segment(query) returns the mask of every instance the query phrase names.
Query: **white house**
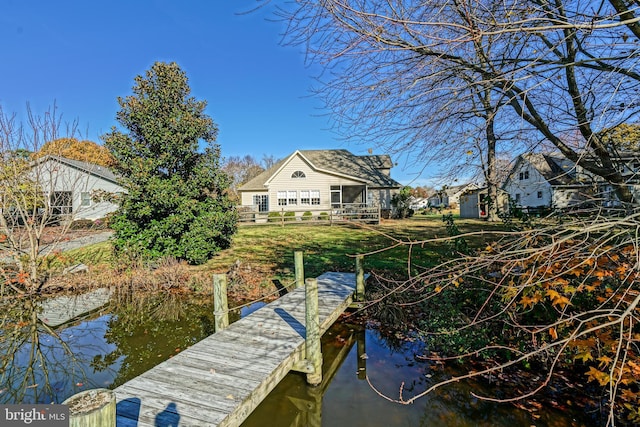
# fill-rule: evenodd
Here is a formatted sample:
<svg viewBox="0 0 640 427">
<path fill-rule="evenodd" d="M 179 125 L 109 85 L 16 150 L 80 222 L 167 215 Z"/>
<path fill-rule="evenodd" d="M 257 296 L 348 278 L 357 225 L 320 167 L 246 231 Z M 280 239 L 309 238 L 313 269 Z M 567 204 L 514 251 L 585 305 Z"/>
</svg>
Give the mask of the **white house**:
<svg viewBox="0 0 640 427">
<path fill-rule="evenodd" d="M 357 156 L 344 149 L 334 150 L 298 150 L 238 188 L 242 206 L 251 206 L 257 211 L 262 212 L 279 210 L 292 211 L 302 211 L 306 209 L 327 209 L 352 204 L 379 206 L 383 210 L 391 209 L 390 201 L 393 195 L 398 192 L 402 185 L 390 177 L 390 170 L 393 165 L 388 155 L 373 155 Z"/>
<path fill-rule="evenodd" d="M 30 174 L 33 180 L 39 184 L 49 201 L 52 214 L 70 215 L 70 219 L 89 219 L 93 220 L 105 217 L 109 213 L 114 211 L 119 207 L 115 203 L 95 197 L 100 192 L 112 194 L 124 193 L 124 189 L 118 184 L 117 177 L 106 167 L 90 163 L 58 156 L 47 155 L 33 162 Z"/>
<path fill-rule="evenodd" d="M 502 187 L 515 202 L 517 206 L 532 208 L 548 207 L 562 209 L 580 204 L 593 196 L 594 181 L 592 177 L 565 157 L 557 153 L 548 154 L 536 153 L 528 153 L 519 156 Z"/>
<path fill-rule="evenodd" d="M 466 192 L 479 187 L 474 182 L 460 185 L 447 187 L 437 192 L 428 198 L 428 203 L 430 207 L 447 207 L 459 205 L 460 201 L 460 196 Z"/>
<path fill-rule="evenodd" d="M 423 209 L 428 207 L 429 205 L 429 199 L 424 197 L 415 197 L 411 196 L 409 201 L 410 203 L 410 208 L 414 210 Z"/>
</svg>

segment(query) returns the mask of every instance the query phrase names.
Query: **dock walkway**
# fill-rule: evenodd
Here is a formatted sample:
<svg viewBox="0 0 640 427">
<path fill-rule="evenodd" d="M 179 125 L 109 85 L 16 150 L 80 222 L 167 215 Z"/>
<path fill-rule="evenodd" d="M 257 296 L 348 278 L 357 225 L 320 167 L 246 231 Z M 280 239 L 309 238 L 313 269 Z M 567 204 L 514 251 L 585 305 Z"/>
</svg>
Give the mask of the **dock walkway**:
<svg viewBox="0 0 640 427">
<path fill-rule="evenodd" d="M 115 389 L 117 401 L 117 427 L 170 425 L 191 426 L 239 426 L 246 418 L 287 374 L 296 362 L 304 359 L 305 335 L 305 288 L 299 288 L 232 324 L 228 328 L 216 333 Z M 330 272 L 318 277 L 319 312 L 321 333 L 325 332 L 345 310 L 351 302 L 356 280 L 355 274 Z"/>
</svg>

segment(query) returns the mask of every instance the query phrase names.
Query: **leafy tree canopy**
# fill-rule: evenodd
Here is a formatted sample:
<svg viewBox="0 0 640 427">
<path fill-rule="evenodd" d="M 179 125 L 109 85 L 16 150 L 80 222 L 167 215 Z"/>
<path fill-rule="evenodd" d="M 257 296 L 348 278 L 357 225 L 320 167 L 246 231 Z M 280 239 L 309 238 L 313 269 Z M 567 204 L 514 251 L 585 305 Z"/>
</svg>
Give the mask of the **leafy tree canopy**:
<svg viewBox="0 0 640 427">
<path fill-rule="evenodd" d="M 605 129 L 599 133 L 604 143 L 619 149 L 636 151 L 640 149 L 640 124 L 635 123 L 631 124 L 624 123 L 617 126 Z"/>
<path fill-rule="evenodd" d="M 81 141 L 75 138 L 59 138 L 45 143 L 38 152 L 33 155 L 34 158 L 39 158 L 48 155 L 60 156 L 68 158 L 92 163 L 107 167 L 111 166 L 114 160 L 111 154 L 107 148 L 92 141 L 86 140 Z"/>
<path fill-rule="evenodd" d="M 206 102 L 197 100 L 190 96 L 190 89 L 185 72 L 175 63 L 156 62 L 145 75 L 136 77 L 132 95 L 118 99 L 121 108 L 117 115 L 117 121 L 129 132 L 125 133 L 114 128 L 102 138 L 115 159 L 114 170 L 122 176 L 122 183 L 128 191 L 112 222 L 115 233 L 114 245 L 117 251 L 146 259 L 154 259 L 164 256 L 171 256 L 197 264 L 204 263 L 218 250 L 228 247 L 236 230 L 237 216 L 226 193 L 229 183 L 227 175 L 220 170 L 220 147 L 214 143 L 218 129 L 212 119 L 204 113 Z M 202 143 L 205 150 L 199 150 Z"/>
</svg>

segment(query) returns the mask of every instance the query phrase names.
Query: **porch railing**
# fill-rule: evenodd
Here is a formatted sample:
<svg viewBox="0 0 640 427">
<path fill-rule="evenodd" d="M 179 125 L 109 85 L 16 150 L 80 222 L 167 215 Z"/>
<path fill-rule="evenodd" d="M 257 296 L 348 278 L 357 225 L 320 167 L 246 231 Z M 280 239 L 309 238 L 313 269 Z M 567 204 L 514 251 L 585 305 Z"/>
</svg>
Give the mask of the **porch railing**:
<svg viewBox="0 0 640 427">
<path fill-rule="evenodd" d="M 314 224 L 323 223 L 327 224 L 350 222 L 358 222 L 379 224 L 381 216 L 381 211 L 379 206 L 370 206 L 362 204 L 344 204 L 339 207 L 316 209 L 301 208 L 295 209 L 283 209 L 272 211 L 266 211 L 260 212 L 256 209 L 250 206 L 244 206 L 238 207 L 239 221 L 240 225 L 267 224 L 278 224 L 282 226 L 293 224 Z"/>
</svg>

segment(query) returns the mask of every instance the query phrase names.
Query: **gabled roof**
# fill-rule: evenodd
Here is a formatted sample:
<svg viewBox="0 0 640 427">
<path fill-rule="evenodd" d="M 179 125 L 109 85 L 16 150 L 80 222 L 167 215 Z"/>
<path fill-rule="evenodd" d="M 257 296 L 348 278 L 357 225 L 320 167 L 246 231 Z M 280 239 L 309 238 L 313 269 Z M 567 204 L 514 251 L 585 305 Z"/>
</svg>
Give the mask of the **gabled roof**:
<svg viewBox="0 0 640 427">
<path fill-rule="evenodd" d="M 393 167 L 393 163 L 389 155 L 368 155 L 366 156 L 358 156 L 361 160 L 363 162 L 367 164 L 371 167 L 377 169 L 389 169 Z"/>
<path fill-rule="evenodd" d="M 448 196 L 452 196 L 458 193 L 466 192 L 467 191 L 477 188 L 477 185 L 474 183 L 468 183 L 464 184 L 450 187 L 445 189 L 445 194 Z"/>
<path fill-rule="evenodd" d="M 427 198 L 439 198 L 443 196 L 451 197 L 459 193 L 461 194 L 465 192 L 469 191 L 478 187 L 475 183 L 469 181 L 469 183 L 448 187 L 443 190 L 436 191 Z"/>
<path fill-rule="evenodd" d="M 114 183 L 119 184 L 117 176 L 107 167 L 88 162 L 81 161 L 60 156 L 47 155 L 37 159 L 33 164 L 33 166 L 44 163 L 50 160 L 63 164 L 86 173 Z"/>
<path fill-rule="evenodd" d="M 400 188 L 402 185 L 381 171 L 382 168 L 390 168 L 392 164 L 390 157 L 386 155 L 357 156 L 343 149 L 335 150 L 300 150 L 296 151 L 267 170 L 263 172 L 240 187 L 238 191 L 264 190 L 271 178 L 296 156 L 300 156 L 305 161 L 315 170 L 324 173 L 346 177 L 375 188 Z"/>
<path fill-rule="evenodd" d="M 577 183 L 575 176 L 576 175 L 575 164 L 563 156 L 557 153 L 550 154 L 536 153 L 527 153 L 519 156 L 509 176 L 520 167 L 523 162 L 527 162 L 540 173 L 547 182 L 553 186 L 572 185 Z"/>
</svg>

